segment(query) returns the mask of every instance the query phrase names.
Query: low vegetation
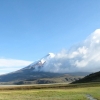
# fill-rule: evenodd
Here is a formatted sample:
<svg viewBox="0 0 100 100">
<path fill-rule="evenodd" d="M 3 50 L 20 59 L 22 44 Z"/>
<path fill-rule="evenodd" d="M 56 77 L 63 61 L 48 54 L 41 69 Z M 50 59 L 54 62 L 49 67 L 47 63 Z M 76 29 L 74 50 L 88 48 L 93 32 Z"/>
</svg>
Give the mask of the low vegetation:
<svg viewBox="0 0 100 100">
<path fill-rule="evenodd" d="M 88 100 L 87 96 L 86 95 L 88 94 L 94 97 L 95 99 L 100 100 L 100 83 L 86 83 L 84 84 L 57 84 L 42 85 L 26 86 L 3 86 L 5 87 L 1 86 L 0 89 L 0 100 Z"/>
</svg>

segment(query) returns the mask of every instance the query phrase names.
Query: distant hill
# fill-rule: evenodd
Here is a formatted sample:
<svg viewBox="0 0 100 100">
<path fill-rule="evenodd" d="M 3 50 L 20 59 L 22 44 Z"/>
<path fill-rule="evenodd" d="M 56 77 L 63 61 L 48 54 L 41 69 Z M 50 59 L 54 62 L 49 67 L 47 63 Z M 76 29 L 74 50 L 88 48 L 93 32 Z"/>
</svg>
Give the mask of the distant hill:
<svg viewBox="0 0 100 100">
<path fill-rule="evenodd" d="M 98 72 L 97 72 L 90 74 L 83 78 L 79 80 L 77 80 L 74 82 L 72 83 L 81 83 L 94 82 L 100 82 L 100 71 Z"/>
<path fill-rule="evenodd" d="M 1 75 L 0 78 L 0 84 L 4 85 L 5 83 L 5 85 L 10 84 L 15 84 L 19 85 L 24 84 L 43 84 L 58 83 L 65 83 L 65 82 L 67 83 L 75 81 L 80 79 L 84 76 L 79 76 L 67 74 L 56 73 L 44 72 L 40 72 L 38 71 L 34 72 L 30 70 L 25 70 L 27 71 L 23 70 L 25 71 L 19 71 L 11 73 L 5 75 Z"/>
<path fill-rule="evenodd" d="M 31 69 L 27 69 L 25 68 L 8 74 L 2 75 L 0 75 L 0 84 L 4 85 L 5 83 L 5 85 L 10 84 L 18 84 L 16 85 L 25 84 L 43 84 L 58 83 L 65 83 L 65 82 L 67 83 L 75 81 L 80 79 L 85 76 L 82 75 L 86 75 L 89 73 L 82 73 L 81 75 L 79 71 L 76 75 L 76 73 L 65 73 L 67 74 L 63 73 L 57 73 L 47 72 L 37 71 L 33 71 L 31 67 Z"/>
</svg>

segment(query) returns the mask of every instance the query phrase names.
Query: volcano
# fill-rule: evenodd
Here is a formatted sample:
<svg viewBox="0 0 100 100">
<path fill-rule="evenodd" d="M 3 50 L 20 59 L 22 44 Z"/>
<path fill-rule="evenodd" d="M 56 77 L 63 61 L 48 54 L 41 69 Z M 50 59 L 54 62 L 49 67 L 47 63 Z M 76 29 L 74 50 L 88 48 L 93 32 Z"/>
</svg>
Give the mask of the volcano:
<svg viewBox="0 0 100 100">
<path fill-rule="evenodd" d="M 43 68 L 45 65 L 47 60 L 51 59 L 52 58 L 56 56 L 52 53 L 50 53 L 48 54 L 39 60 L 34 62 L 31 64 L 25 67 L 14 72 L 8 73 L 9 74 L 0 75 L 0 84 L 31 84 L 29 83 L 33 84 L 36 83 L 34 84 L 39 84 L 39 83 L 43 84 L 46 83 L 44 84 L 49 83 L 56 83 L 61 82 L 59 83 L 64 82 L 70 82 L 78 80 L 83 77 L 79 76 L 81 75 L 77 76 L 71 74 L 65 73 L 59 73 L 49 72 L 45 72 L 44 73 Z"/>
<path fill-rule="evenodd" d="M 42 69 L 44 65 L 46 62 L 46 60 L 53 58 L 55 55 L 52 53 L 50 53 L 48 54 L 40 59 L 40 60 L 37 61 L 22 69 L 21 68 L 22 71 L 29 70 L 29 69 L 33 71 L 42 71 Z"/>
</svg>

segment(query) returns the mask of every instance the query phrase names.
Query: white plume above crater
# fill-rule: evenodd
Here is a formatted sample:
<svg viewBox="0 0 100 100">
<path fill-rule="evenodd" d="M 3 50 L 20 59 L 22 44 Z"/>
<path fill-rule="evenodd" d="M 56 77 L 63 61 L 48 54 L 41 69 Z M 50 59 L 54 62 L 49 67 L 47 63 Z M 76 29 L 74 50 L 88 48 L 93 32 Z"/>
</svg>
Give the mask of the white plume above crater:
<svg viewBox="0 0 100 100">
<path fill-rule="evenodd" d="M 49 53 L 49 55 L 51 58 L 55 57 L 55 54 L 53 53 Z"/>
</svg>

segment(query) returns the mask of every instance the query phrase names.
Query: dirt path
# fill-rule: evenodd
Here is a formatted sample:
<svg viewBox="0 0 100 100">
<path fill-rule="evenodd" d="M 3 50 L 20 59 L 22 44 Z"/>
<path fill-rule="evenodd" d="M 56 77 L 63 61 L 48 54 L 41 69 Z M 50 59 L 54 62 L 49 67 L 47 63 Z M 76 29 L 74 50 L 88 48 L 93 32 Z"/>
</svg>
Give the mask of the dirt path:
<svg viewBox="0 0 100 100">
<path fill-rule="evenodd" d="M 86 97 L 90 100 L 98 100 L 96 99 L 91 96 L 91 95 L 87 94 Z"/>
</svg>

